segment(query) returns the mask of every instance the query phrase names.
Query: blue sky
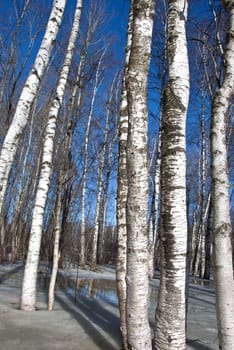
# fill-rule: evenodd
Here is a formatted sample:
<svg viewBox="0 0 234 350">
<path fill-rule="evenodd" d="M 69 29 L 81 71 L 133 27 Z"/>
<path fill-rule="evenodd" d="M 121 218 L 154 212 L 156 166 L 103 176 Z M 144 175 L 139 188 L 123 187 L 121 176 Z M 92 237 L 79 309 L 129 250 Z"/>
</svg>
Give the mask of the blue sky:
<svg viewBox="0 0 234 350">
<path fill-rule="evenodd" d="M 106 20 L 103 26 L 103 35 L 112 51 L 110 59 L 116 62 L 111 74 L 113 75 L 117 66 L 121 69 L 124 61 L 127 28 L 129 7 L 129 0 L 107 0 L 99 3 L 103 5 L 104 16 Z M 38 24 L 43 24 L 44 29 L 52 6 L 52 0 L 42 0 L 38 1 L 32 0 L 33 7 L 40 6 L 44 9 L 44 15 L 39 19 L 36 11 L 31 13 L 30 17 L 25 18 L 20 32 L 21 42 L 18 47 L 21 53 L 19 60 L 23 61 L 27 47 L 27 42 L 29 35 L 30 24 L 29 19 L 32 20 L 32 28 L 34 31 Z M 191 142 L 197 143 L 199 139 L 199 125 L 200 103 L 199 86 L 195 86 L 195 77 L 191 74 L 191 102 L 188 119 L 188 150 L 192 150 Z M 189 40 L 191 35 L 197 36 L 195 22 L 199 24 L 212 21 L 211 11 L 208 5 L 208 0 L 189 0 L 188 27 L 195 29 L 188 34 Z M 15 22 L 14 17 L 14 13 L 13 0 L 1 0 L 0 14 L 1 28 L 0 33 L 9 46 Z M 57 38 L 58 43 L 63 40 L 68 39 L 69 31 L 71 25 L 74 12 L 75 0 L 68 0 L 62 25 Z M 157 133 L 158 123 L 155 117 L 159 115 L 159 94 L 154 91 L 149 92 L 150 104 L 150 110 L 155 116 L 149 118 L 150 134 L 154 135 Z M 31 53 L 27 66 L 21 79 L 25 79 L 30 68 L 33 62 L 44 33 L 43 28 L 39 33 L 34 48 Z M 192 62 L 193 56 L 190 51 L 191 73 L 195 67 Z M 87 6 L 90 1 L 84 0 L 84 13 L 87 12 Z M 209 119 L 210 109 L 209 101 L 207 104 L 207 120 Z M 212 2 L 218 6 L 220 1 L 216 0 Z M 159 87 L 159 83 L 157 80 L 154 86 Z M 60 61 L 55 61 L 59 68 Z M 189 52 L 191 47 L 191 41 L 189 44 Z M 18 0 L 17 3 L 22 3 L 22 0 Z M 107 72 L 107 77 L 111 70 L 109 66 L 110 71 Z M 107 94 L 107 91 L 102 94 Z"/>
</svg>

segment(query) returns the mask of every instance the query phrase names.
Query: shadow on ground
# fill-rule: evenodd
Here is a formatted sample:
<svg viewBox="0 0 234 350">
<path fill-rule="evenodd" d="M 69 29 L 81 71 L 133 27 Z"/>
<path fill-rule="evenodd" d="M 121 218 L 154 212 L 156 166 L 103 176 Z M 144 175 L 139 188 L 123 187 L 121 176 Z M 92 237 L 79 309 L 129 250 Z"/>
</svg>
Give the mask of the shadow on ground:
<svg viewBox="0 0 234 350">
<path fill-rule="evenodd" d="M 202 343 L 197 339 L 191 340 L 193 339 L 188 339 L 187 338 L 186 343 L 191 349 L 198 350 L 213 350 L 213 348 L 208 346 L 208 345 Z"/>
<path fill-rule="evenodd" d="M 0 284 L 5 282 L 7 280 L 12 276 L 23 270 L 24 266 L 22 265 L 18 266 L 17 265 L 14 269 L 6 271 L 0 276 Z"/>
<path fill-rule="evenodd" d="M 74 318 L 93 341 L 94 343 L 102 349 L 109 350 L 113 349 L 113 343 L 109 341 L 112 339 L 121 347 L 120 336 L 120 329 L 119 318 L 115 314 L 108 310 L 104 308 L 103 303 L 88 298 L 83 296 L 79 296 L 78 300 L 74 303 L 74 298 L 66 292 L 61 293 L 56 293 L 56 300 L 65 311 L 69 312 L 72 317 Z"/>
</svg>

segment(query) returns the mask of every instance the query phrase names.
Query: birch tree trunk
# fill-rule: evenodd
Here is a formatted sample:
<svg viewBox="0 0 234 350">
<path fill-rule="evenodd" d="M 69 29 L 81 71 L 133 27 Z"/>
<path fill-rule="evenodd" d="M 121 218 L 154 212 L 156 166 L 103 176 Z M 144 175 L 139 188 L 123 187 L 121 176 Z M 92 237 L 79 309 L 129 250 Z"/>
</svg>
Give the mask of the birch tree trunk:
<svg viewBox="0 0 234 350">
<path fill-rule="evenodd" d="M 69 108 L 70 120 L 71 129 L 70 134 L 70 139 L 68 149 L 68 158 L 72 159 L 71 158 L 71 145 L 76 123 L 79 118 L 79 113 L 81 105 L 82 99 L 82 93 L 83 81 L 82 77 L 84 69 L 86 63 L 88 50 L 91 42 L 92 36 L 94 34 L 98 24 L 98 17 L 93 21 L 89 18 L 88 24 L 88 28 L 85 40 L 84 47 L 81 53 L 79 64 L 77 68 L 76 79 L 74 87 L 71 96 Z M 81 232 L 81 245 L 79 257 L 80 264 L 83 265 L 85 264 L 85 237 Z M 72 116 L 75 111 L 76 119 L 75 124 L 72 120 Z M 65 193 L 70 193 L 71 189 L 68 192 L 66 189 Z M 64 210 L 67 212 L 69 211 L 66 209 Z M 82 203 L 84 202 L 82 197 Z M 76 101 L 76 106 L 74 105 Z"/>
<path fill-rule="evenodd" d="M 151 215 L 149 225 L 149 274 L 148 272 L 149 278 L 153 278 L 155 265 L 155 257 L 156 243 L 158 239 L 158 220 L 159 202 L 160 188 L 161 166 L 161 125 L 160 127 L 158 137 L 157 152 L 157 156 L 155 172 L 154 177 L 154 190 L 153 194 L 152 201 Z M 160 119 L 161 121 L 161 116 Z"/>
<path fill-rule="evenodd" d="M 67 0 L 54 0 L 51 13 L 48 22 L 45 34 L 31 71 L 27 79 L 18 102 L 13 119 L 6 136 L 1 150 L 0 159 L 0 214 L 2 209 L 2 208 L 7 187 L 8 180 L 21 136 L 27 124 L 33 103 L 39 88 L 42 77 L 49 62 L 50 55 L 61 23 L 66 1 Z"/>
<path fill-rule="evenodd" d="M 59 111 L 62 104 L 64 94 L 71 62 L 79 29 L 79 25 L 82 7 L 82 0 L 77 0 L 76 8 L 74 18 L 72 29 L 67 49 L 66 55 L 60 75 L 58 85 L 56 91 L 56 96 L 52 103 L 52 106 L 50 110 L 45 135 L 45 139 L 43 147 L 43 152 L 41 170 L 36 197 L 32 221 L 32 226 L 30 235 L 28 252 L 23 281 L 21 300 L 21 309 L 29 311 L 31 310 L 35 310 L 36 296 L 36 283 L 40 249 L 43 224 L 43 219 L 47 196 L 49 188 L 52 165 L 54 142 L 56 128 L 56 124 Z"/>
<path fill-rule="evenodd" d="M 199 173 L 198 177 L 199 181 L 199 193 L 197 201 L 197 207 L 194 214 L 194 219 L 195 217 L 193 228 L 193 236 L 194 240 L 192 270 L 193 275 L 199 275 L 200 278 L 203 278 L 205 265 L 205 247 L 206 225 L 206 168 L 205 155 L 204 130 L 205 132 L 204 125 L 204 100 L 202 95 L 202 105 L 201 128 L 201 154 L 199 160 Z"/>
<path fill-rule="evenodd" d="M 25 145 L 25 149 L 22 148 L 21 152 L 23 152 L 22 157 L 23 158 L 22 163 L 21 174 L 17 188 L 17 198 L 14 210 L 13 222 L 12 223 L 12 261 L 18 258 L 17 257 L 19 249 L 16 243 L 20 241 L 20 235 L 22 235 L 22 224 L 18 224 L 22 222 L 22 204 L 25 199 L 25 195 L 26 195 L 29 183 L 29 176 L 27 176 L 28 169 L 27 166 L 28 157 L 32 140 L 33 128 L 35 112 L 36 98 L 34 104 L 34 108 L 31 119 L 28 139 L 28 143 Z M 14 245 L 15 249 L 13 249 Z"/>
<path fill-rule="evenodd" d="M 126 81 L 126 77 L 128 72 L 129 58 L 132 43 L 133 11 L 133 3 L 131 0 L 131 5 L 128 22 L 128 29 L 126 49 L 125 64 L 124 74 L 121 95 L 120 114 L 119 127 L 118 125 L 119 133 L 118 158 L 118 168 L 117 191 L 117 250 L 116 273 L 116 283 L 120 315 L 120 326 L 122 341 L 122 346 L 123 350 L 128 350 L 127 337 L 126 310 L 126 287 L 127 241 L 127 233 L 126 210 L 128 188 L 127 179 L 127 148 L 128 126 L 128 118 L 129 120 L 127 100 Z"/>
<path fill-rule="evenodd" d="M 152 200 L 151 211 L 149 223 L 149 278 L 153 278 L 155 268 L 156 258 L 155 260 L 156 255 L 159 245 L 159 238 L 158 234 L 159 224 L 160 198 L 161 167 L 161 138 L 162 116 L 162 98 L 163 92 L 165 88 L 165 84 L 167 76 L 167 70 L 166 49 L 165 42 L 166 38 L 167 26 L 167 9 L 166 0 L 162 0 L 162 4 L 164 16 L 162 20 L 163 22 L 163 35 L 164 39 L 163 46 L 163 55 L 160 74 L 161 76 L 161 81 L 160 94 L 161 96 L 160 101 L 159 124 L 156 161 L 153 182 L 154 186 Z"/>
<path fill-rule="evenodd" d="M 151 340 L 151 335 L 148 317 L 148 295 L 149 291 L 148 270 L 148 197 L 149 193 L 148 186 L 147 141 L 148 137 L 148 108 L 147 103 L 148 75 L 151 51 L 152 35 L 155 1 L 137 0 L 132 2 L 133 10 L 133 21 L 132 42 L 126 79 L 127 103 L 129 121 L 127 145 L 127 170 L 128 188 L 126 218 L 127 226 L 127 271 L 126 275 L 127 291 L 126 313 L 127 315 L 127 336 L 128 348 L 134 350 L 148 350 L 152 349 Z"/>
<path fill-rule="evenodd" d="M 114 145 L 115 145 L 118 138 L 118 119 L 117 121 L 119 114 L 119 93 L 118 95 L 119 90 L 119 86 L 120 80 L 118 76 L 118 83 L 116 89 L 116 94 L 115 99 L 116 107 L 115 109 L 116 119 L 114 127 L 114 133 L 111 137 L 111 139 L 109 143 L 108 141 L 107 162 L 107 168 L 103 197 L 102 211 L 102 215 L 100 233 L 100 238 L 98 246 L 98 257 L 101 264 L 104 260 L 105 237 L 106 229 L 107 208 L 108 202 L 108 193 L 110 181 L 110 177 L 112 169 L 113 161 L 113 155 Z"/>
<path fill-rule="evenodd" d="M 106 114 L 106 122 L 104 134 L 104 138 L 103 145 L 100 157 L 99 171 L 98 178 L 98 191 L 97 196 L 96 209 L 94 227 L 94 231 L 92 245 L 91 261 L 91 265 L 92 269 L 96 268 L 97 261 L 98 243 L 98 239 L 100 231 L 101 207 L 102 196 L 103 188 L 103 172 L 105 160 L 106 150 L 109 131 L 109 120 L 111 109 L 110 111 L 111 106 L 111 102 L 113 95 L 113 91 L 115 82 L 114 78 L 111 87 L 109 99 Z"/>
<path fill-rule="evenodd" d="M 203 279 L 210 279 L 211 260 L 211 229 L 212 217 L 211 212 L 212 214 L 211 207 L 212 209 L 211 198 L 211 193 L 209 192 L 208 196 L 206 212 L 207 222 L 207 227 L 205 241 L 205 267 Z"/>
<path fill-rule="evenodd" d="M 161 350 L 186 350 L 185 337 L 185 330 L 186 308 L 185 298 L 187 231 L 186 194 L 186 151 L 185 134 L 186 118 L 189 94 L 189 73 L 186 34 L 185 30 L 187 15 L 187 1 L 181 0 L 169 0 L 168 16 L 167 37 L 168 72 L 168 81 L 164 96 L 162 122 L 162 163 L 161 186 L 161 209 L 160 256 L 160 284 L 156 316 L 154 345 L 154 349 Z"/>
<path fill-rule="evenodd" d="M 85 231 L 86 228 L 85 221 L 86 195 L 87 183 L 88 161 L 88 148 L 90 131 L 93 114 L 94 105 L 98 89 L 101 83 L 100 77 L 101 71 L 101 65 L 103 57 L 106 51 L 107 50 L 104 50 L 99 60 L 95 76 L 95 83 L 89 111 L 86 130 L 85 136 L 84 155 L 84 163 L 82 183 L 81 207 L 81 223 L 80 246 L 80 255 L 79 259 L 80 265 L 85 265 L 86 261 L 86 256 L 85 251 L 86 246 Z"/>
<path fill-rule="evenodd" d="M 100 225 L 101 204 L 103 187 L 103 172 L 105 157 L 106 149 L 107 129 L 105 132 L 105 138 L 103 148 L 101 153 L 101 157 L 99 166 L 98 175 L 98 189 L 96 207 L 95 217 L 94 226 L 94 231 L 92 241 L 91 264 L 91 268 L 94 269 L 96 268 L 97 260 L 97 254 L 98 240 Z M 108 119 L 106 122 L 106 127 L 108 127 Z"/>
<path fill-rule="evenodd" d="M 63 173 L 63 167 L 60 168 L 59 175 L 57 193 L 56 207 L 55 218 L 54 239 L 53 259 L 53 263 L 51 275 L 50 280 L 48 296 L 48 311 L 52 311 L 54 303 L 54 293 L 56 280 L 57 276 L 59 260 L 60 257 L 59 244 L 61 229 L 61 224 L 60 220 L 62 204 L 62 193 L 63 181 L 62 177 Z M 64 166 L 64 162 L 63 160 L 63 164 Z"/>
<path fill-rule="evenodd" d="M 189 269 L 192 274 L 195 275 L 196 271 L 195 269 L 197 258 L 199 242 L 199 238 L 197 233 L 198 229 L 198 218 L 199 202 L 193 212 L 193 217 L 191 237 L 190 250 L 190 269 Z"/>
<path fill-rule="evenodd" d="M 229 17 L 226 48 L 224 54 L 224 78 L 221 87 L 217 92 L 213 100 L 211 128 L 211 156 L 212 178 L 212 194 L 213 216 L 213 263 L 215 279 L 217 324 L 219 341 L 219 348 L 223 350 L 229 350 L 233 348 L 234 340 L 234 287 L 232 263 L 231 227 L 230 214 L 229 186 L 227 156 L 226 135 L 226 116 L 230 100 L 233 95 L 234 85 L 234 0 L 224 0 L 223 3 L 228 13 Z"/>
<path fill-rule="evenodd" d="M 205 121 L 205 103 L 204 90 L 202 87 L 202 102 L 201 125 L 201 159 L 202 177 L 201 182 L 202 180 L 201 187 L 201 215 L 200 234 L 201 238 L 200 257 L 200 270 L 199 272 L 200 278 L 204 278 L 205 268 L 205 245 L 206 241 L 207 221 L 207 213 L 206 206 L 207 208 L 206 201 L 206 175 L 207 171 L 206 152 L 206 144 Z"/>
</svg>

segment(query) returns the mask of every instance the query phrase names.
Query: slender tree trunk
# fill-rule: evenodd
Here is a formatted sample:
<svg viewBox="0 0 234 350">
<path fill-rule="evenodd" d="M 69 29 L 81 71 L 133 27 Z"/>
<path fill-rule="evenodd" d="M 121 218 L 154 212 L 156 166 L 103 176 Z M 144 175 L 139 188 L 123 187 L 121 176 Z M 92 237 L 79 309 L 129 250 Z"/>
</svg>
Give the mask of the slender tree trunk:
<svg viewBox="0 0 234 350">
<path fill-rule="evenodd" d="M 193 217 L 192 238 L 192 250 L 191 267 L 191 271 L 193 275 L 197 275 L 199 267 L 200 258 L 201 244 L 201 232 L 200 228 L 201 222 L 201 216 L 200 214 L 202 205 L 201 200 L 201 194 L 200 196 L 201 190 L 201 182 L 199 179 L 198 185 L 198 195 L 196 199 L 196 207 L 193 213 Z M 201 159 L 199 159 L 198 176 L 198 178 L 201 179 L 201 167 L 202 169 L 201 163 Z"/>
<path fill-rule="evenodd" d="M 21 309 L 29 311 L 31 310 L 35 310 L 36 296 L 36 286 L 37 272 L 43 225 L 43 219 L 47 196 L 49 188 L 53 156 L 53 151 L 56 126 L 59 111 L 62 103 L 69 71 L 78 33 L 82 6 L 82 0 L 77 0 L 77 3 L 75 12 L 73 25 L 64 62 L 61 72 L 56 92 L 56 97 L 53 101 L 52 106 L 49 112 L 49 116 L 46 130 L 46 134 L 43 149 L 42 165 L 35 203 L 32 221 L 32 226 L 30 235 L 29 246 L 23 281 L 21 301 Z"/>
<path fill-rule="evenodd" d="M 117 250 L 116 273 L 116 282 L 119 305 L 120 317 L 120 326 L 122 341 L 122 346 L 123 350 L 128 350 L 127 337 L 126 308 L 126 281 L 127 247 L 127 231 L 126 212 L 127 194 L 128 190 L 127 179 L 127 149 L 128 121 L 129 118 L 128 113 L 127 96 L 126 85 L 126 77 L 128 72 L 129 58 L 132 41 L 133 11 L 133 3 L 131 0 L 131 5 L 128 23 L 128 30 L 126 50 L 124 75 L 123 80 L 121 95 L 119 130 L 118 166 L 117 205 Z"/>
<path fill-rule="evenodd" d="M 81 55 L 77 70 L 75 84 L 71 93 L 69 104 L 69 113 L 67 125 L 67 132 L 65 146 L 65 152 L 67 152 L 67 162 L 63 158 L 64 168 L 64 172 L 63 176 L 66 176 L 66 172 L 72 171 L 72 151 L 71 149 L 72 145 L 72 141 L 75 129 L 76 124 L 79 119 L 79 113 L 81 105 L 82 97 L 82 74 L 84 67 L 86 58 L 87 50 L 89 43 L 90 38 L 89 37 L 90 29 L 89 31 L 86 40 L 84 52 Z M 71 179 L 66 182 L 64 190 L 64 198 L 60 199 L 64 201 L 63 205 L 63 209 L 61 208 L 63 212 L 62 217 L 62 222 L 60 236 L 62 239 L 64 230 L 64 226 L 66 222 L 70 206 L 71 198 L 72 186 Z M 60 252 L 61 258 L 63 255 L 63 250 L 64 246 L 61 243 Z"/>
<path fill-rule="evenodd" d="M 106 222 L 107 212 L 108 198 L 108 194 L 110 179 L 111 172 L 112 168 L 113 156 L 113 149 L 115 144 L 118 137 L 118 129 L 117 125 L 118 123 L 116 120 L 115 131 L 115 132 L 109 144 L 108 148 L 108 152 L 107 169 L 105 183 L 103 198 L 102 212 L 102 216 L 100 232 L 100 238 L 98 246 L 98 258 L 101 263 L 104 261 L 104 250 L 105 242 Z M 117 110 L 116 113 L 118 113 Z M 117 98 L 118 100 L 118 95 Z"/>
<path fill-rule="evenodd" d="M 223 350 L 229 350 L 233 348 L 234 340 L 234 287 L 232 263 L 232 250 L 231 237 L 232 231 L 231 227 L 230 214 L 229 184 L 228 173 L 226 137 L 226 116 L 230 99 L 233 95 L 234 87 L 234 5 L 233 0 L 225 0 L 223 3 L 227 10 L 229 17 L 226 48 L 224 54 L 225 69 L 224 74 L 224 78 L 221 87 L 217 92 L 213 100 L 212 113 L 211 140 L 211 156 L 212 178 L 212 194 L 213 216 L 213 260 L 215 280 L 217 325 L 219 341 L 219 348 Z"/>
<path fill-rule="evenodd" d="M 102 150 L 102 151 L 99 168 L 98 173 L 98 189 L 96 205 L 96 209 L 94 225 L 94 229 L 92 241 L 91 262 L 91 268 L 94 269 L 96 268 L 97 260 L 97 254 L 98 240 L 100 225 L 101 202 L 102 197 L 103 183 L 103 174 L 104 160 L 104 156 L 103 152 L 106 150 Z"/>
<path fill-rule="evenodd" d="M 199 243 L 198 230 L 198 220 L 197 216 L 198 216 L 197 212 L 199 208 L 198 209 L 199 203 L 198 206 L 194 209 L 193 214 L 193 219 L 192 228 L 191 239 L 190 258 L 190 271 L 194 276 L 195 272 L 195 266 L 197 259 L 197 252 Z"/>
<path fill-rule="evenodd" d="M 28 156 L 30 151 L 31 141 L 32 143 L 33 128 L 36 102 L 37 98 L 34 101 L 34 109 L 32 113 L 32 117 L 31 118 L 29 131 L 28 142 L 22 150 L 22 156 L 23 160 L 22 163 L 23 163 L 20 171 L 21 175 L 19 179 L 19 182 L 17 186 L 17 198 L 16 203 L 14 209 L 14 214 L 12 224 L 12 241 L 14 244 L 15 251 L 13 254 L 13 247 L 12 250 L 12 256 L 14 261 L 19 253 L 19 246 L 20 240 L 22 236 L 22 220 L 23 222 L 22 213 L 22 205 L 27 193 L 30 178 L 27 175 L 28 168 L 27 167 Z M 18 242 L 18 244 L 15 243 Z"/>
<path fill-rule="evenodd" d="M 164 46 L 163 51 L 163 60 L 161 70 L 161 88 L 160 109 L 159 130 L 158 134 L 157 151 L 155 170 L 154 177 L 153 181 L 154 187 L 151 212 L 149 224 L 149 277 L 152 278 L 154 273 L 156 262 L 156 253 L 158 249 L 159 245 L 159 234 L 158 236 L 159 228 L 159 222 L 160 200 L 160 193 L 161 171 L 161 139 L 162 117 L 162 104 L 163 100 L 162 98 L 166 80 L 167 74 L 166 46 L 167 18 L 167 9 L 166 0 L 162 0 L 162 4 L 165 17 L 163 23 Z"/>
<path fill-rule="evenodd" d="M 158 237 L 158 222 L 159 200 L 160 189 L 161 161 L 161 127 L 160 125 L 159 136 L 158 134 L 157 154 L 156 167 L 154 177 L 154 189 L 152 201 L 151 216 L 149 226 L 149 273 L 148 273 L 150 278 L 153 278 L 155 266 L 155 257 L 156 245 L 159 238 Z"/>
<path fill-rule="evenodd" d="M 207 195 L 206 186 L 206 175 L 207 171 L 206 152 L 206 144 L 205 121 L 205 102 L 204 91 L 202 88 L 202 104 L 201 127 L 201 159 L 202 175 L 201 194 L 201 214 L 200 235 L 201 239 L 200 254 L 200 278 L 204 278 L 205 268 L 205 247 L 206 241 L 207 221 L 207 212 L 206 207 L 207 209 L 206 193 Z"/>
<path fill-rule="evenodd" d="M 2 262 L 4 260 L 5 256 L 5 234 L 6 236 L 5 227 L 5 216 L 6 216 L 5 212 L 5 208 L 3 207 L 0 215 L 1 219 L 0 232 L 0 262 Z"/>
<path fill-rule="evenodd" d="M 71 167 L 71 148 L 73 135 L 75 130 L 75 126 L 79 118 L 79 113 L 81 105 L 82 97 L 82 91 L 83 81 L 82 76 L 87 56 L 88 49 L 90 45 L 91 39 L 96 27 L 97 23 L 92 26 L 90 20 L 85 41 L 84 48 L 81 54 L 79 64 L 77 69 L 75 85 L 74 85 L 71 96 L 69 106 L 69 119 L 70 117 L 68 129 L 69 134 L 68 149 L 68 160 L 69 164 L 68 167 Z M 68 188 L 68 184 L 66 184 L 65 192 L 65 205 L 67 205 L 67 208 L 64 208 L 63 213 L 62 226 L 61 231 L 62 229 L 61 235 L 62 234 L 64 225 L 68 214 L 69 203 L 66 201 L 70 202 L 71 198 L 71 187 Z M 82 252 L 85 252 L 85 239 L 83 240 L 81 239 L 82 243 L 81 244 L 81 252 L 79 255 L 78 259 L 81 260 L 81 265 L 85 265 L 85 254 Z M 75 121 L 73 121 L 73 113 L 75 113 Z M 61 256 L 63 248 L 61 245 Z"/>
<path fill-rule="evenodd" d="M 26 204 L 23 209 L 20 210 L 24 212 L 25 219 L 24 220 L 24 228 L 23 232 L 20 232 L 21 239 L 21 257 L 24 261 L 26 258 L 28 244 L 29 230 L 30 232 L 31 217 L 34 200 L 36 192 L 37 182 L 37 180 L 39 176 L 40 170 L 40 166 L 42 154 L 42 150 L 41 147 L 38 151 L 36 163 L 34 166 L 33 171 L 31 177 L 33 179 L 29 185 L 27 193 L 30 193 L 29 202 L 27 199 L 27 205 L 25 202 L 26 191 L 24 192 L 24 196 L 22 199 L 22 204 Z"/>
<path fill-rule="evenodd" d="M 96 207 L 94 230 L 92 246 L 91 265 L 93 269 L 95 269 L 97 261 L 98 245 L 98 240 L 100 232 L 101 209 L 102 205 L 101 206 L 103 187 L 103 171 L 105 163 L 105 159 L 109 129 L 109 121 L 111 110 L 111 100 L 112 100 L 115 81 L 117 79 L 113 79 L 113 81 L 111 87 L 109 99 L 106 114 L 106 123 L 105 128 L 103 145 L 100 157 L 99 171 L 98 180 L 98 189 Z"/>
<path fill-rule="evenodd" d="M 86 206 L 86 197 L 87 183 L 88 161 L 88 148 L 90 131 L 93 114 L 94 105 L 98 89 L 101 83 L 100 76 L 101 72 L 100 72 L 102 60 L 106 50 L 104 50 L 99 60 L 96 72 L 95 79 L 95 83 L 89 111 L 85 136 L 84 155 L 84 162 L 83 173 L 82 184 L 81 207 L 81 223 L 80 246 L 80 256 L 79 261 L 80 265 L 85 265 L 86 261 L 86 241 L 85 236 L 86 224 L 85 226 L 86 218 L 85 214 Z"/>
<path fill-rule="evenodd" d="M 181 0 L 169 0 L 168 17 L 167 44 L 168 66 L 168 82 L 164 97 L 162 124 L 162 151 L 161 202 L 160 263 L 160 284 L 156 315 L 154 349 L 161 350 L 186 350 L 186 345 L 185 331 L 186 309 L 185 297 L 186 267 L 187 233 L 186 190 L 186 151 L 185 132 L 189 93 L 189 75 L 188 58 L 186 36 L 187 1 Z"/>
<path fill-rule="evenodd" d="M 207 227 L 205 241 L 205 264 L 204 279 L 210 279 L 211 261 L 211 233 L 212 221 L 212 217 L 211 212 L 212 214 L 211 207 L 212 207 L 211 202 L 211 195 L 209 192 L 207 207 Z"/>
<path fill-rule="evenodd" d="M 63 181 L 62 177 L 63 173 L 63 167 L 61 167 L 59 174 L 57 193 L 56 209 L 55 216 L 54 240 L 53 259 L 53 263 L 51 275 L 50 280 L 48 296 L 48 311 L 52 311 L 54 303 L 54 297 L 55 285 L 57 276 L 59 260 L 60 256 L 59 245 L 61 229 L 61 219 L 62 197 L 62 193 Z"/>
<path fill-rule="evenodd" d="M 20 139 L 27 124 L 33 102 L 38 91 L 42 77 L 49 62 L 50 55 L 61 23 L 66 1 L 67 0 L 54 0 L 49 20 L 47 26 L 46 31 L 32 69 L 25 84 L 18 102 L 13 120 L 6 135 L 2 148 L 0 156 L 0 214 L 2 209 L 2 208 L 7 187 L 8 180 Z"/>
<path fill-rule="evenodd" d="M 151 335 L 148 317 L 148 296 L 149 292 L 148 269 L 148 194 L 149 196 L 148 185 L 147 142 L 148 136 L 148 110 L 147 103 L 148 75 L 151 50 L 154 9 L 155 1 L 137 0 L 133 2 L 133 19 L 132 42 L 126 79 L 127 103 L 129 122 L 127 145 L 127 171 L 128 187 L 126 216 L 127 228 L 127 271 L 126 275 L 127 291 L 126 313 L 127 315 L 127 339 L 129 349 L 136 350 L 149 350 L 152 348 L 151 341 Z"/>
</svg>

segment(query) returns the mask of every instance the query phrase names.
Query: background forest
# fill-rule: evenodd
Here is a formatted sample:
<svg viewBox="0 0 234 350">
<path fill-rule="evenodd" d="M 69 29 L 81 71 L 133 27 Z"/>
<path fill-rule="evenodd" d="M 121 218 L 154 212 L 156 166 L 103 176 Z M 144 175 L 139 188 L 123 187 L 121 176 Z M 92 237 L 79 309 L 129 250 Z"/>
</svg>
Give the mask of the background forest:
<svg viewBox="0 0 234 350">
<path fill-rule="evenodd" d="M 83 5 L 70 0 L 66 5 L 57 33 L 53 39 L 47 64 L 38 80 L 38 86 L 27 113 L 27 121 L 17 137 L 17 147 L 6 181 L 4 172 L 9 165 L 2 162 L 0 170 L 0 239 L 0 262 L 26 261 L 30 232 L 41 230 L 41 244 L 38 252 L 40 259 L 52 269 L 54 246 L 58 247 L 60 268 L 88 265 L 94 270 L 97 264 L 116 264 L 117 254 L 117 241 L 116 202 L 118 186 L 119 144 L 121 133 L 120 116 L 122 109 L 124 79 L 128 49 L 127 39 L 130 7 L 129 1 L 107 1 L 97 0 L 83 1 Z M 211 146 L 210 142 L 212 106 L 216 93 L 222 84 L 225 72 L 224 54 L 226 46 L 226 35 L 228 27 L 228 14 L 219 0 L 190 0 L 186 25 L 190 75 L 190 91 L 186 125 L 186 202 L 187 224 L 187 272 L 205 279 L 213 278 L 212 261 L 212 226 L 213 218 L 211 188 Z M 31 71 L 36 76 L 40 74 L 40 66 L 37 71 L 34 66 L 51 12 L 52 1 L 2 0 L 0 16 L 0 147 L 4 151 L 4 141 L 13 120 L 23 90 L 29 83 L 27 79 Z M 169 69 L 167 43 L 168 0 L 156 1 L 148 82 L 148 128 L 147 159 L 149 191 L 148 196 L 148 233 L 150 257 L 152 265 L 151 275 L 160 266 L 161 202 L 161 144 L 162 114 Z M 226 115 L 226 142 L 228 158 L 230 209 L 233 242 L 234 212 L 234 136 L 233 99 L 232 95 Z M 36 208 L 40 208 L 39 219 L 35 218 Z M 40 191 L 48 187 L 48 194 Z M 49 174 L 47 180 L 43 180 L 43 175 Z M 8 183 L 3 194 L 4 182 Z M 231 251 L 234 258 L 234 244 Z"/>
<path fill-rule="evenodd" d="M 59 176 L 63 179 L 62 202 L 62 261 L 75 264 L 79 255 L 79 235 L 81 228 L 82 189 L 86 186 L 85 212 L 86 258 L 90 261 L 92 235 L 94 229 L 95 215 L 99 216 L 100 245 L 105 244 L 103 262 L 114 262 L 115 256 L 116 225 L 115 201 L 116 195 L 118 126 L 120 94 L 129 4 L 125 1 L 114 4 L 85 1 L 79 34 L 57 127 L 53 164 L 53 171 L 44 218 L 41 256 L 44 261 L 51 262 L 56 202 Z M 191 1 L 187 26 L 190 64 L 191 88 L 187 126 L 187 198 L 189 230 L 194 249 L 192 269 L 197 274 L 199 267 L 199 258 L 194 256 L 200 254 L 201 230 L 206 231 L 205 235 L 209 241 L 210 201 L 210 166 L 209 143 L 211 100 L 222 76 L 221 61 L 225 36 L 226 14 L 219 1 L 201 1 L 201 7 Z M 71 28 L 71 22 L 75 2 L 70 1 L 67 6 L 62 25 L 52 52 L 51 59 L 32 110 L 29 122 L 21 138 L 9 181 L 1 219 L 2 259 L 9 258 L 13 260 L 25 258 L 27 242 L 30 228 L 42 150 L 42 141 L 51 101 L 55 93 L 56 83 L 63 59 L 66 45 Z M 50 9 L 47 2 L 17 1 L 5 1 L 5 5 L 1 9 L 1 94 L 0 143 L 2 144 L 7 130 L 11 122 L 21 90 L 37 51 L 47 22 Z M 157 5 L 153 37 L 151 66 L 149 76 L 149 140 L 148 145 L 150 180 L 150 189 L 149 202 L 151 207 L 155 179 L 158 137 L 160 118 L 160 99 L 166 79 L 165 46 L 165 36 L 166 4 L 161 0 Z M 233 104 L 229 106 L 227 143 L 228 147 L 231 209 L 233 214 L 234 189 L 233 150 Z M 102 176 L 100 213 L 96 214 L 96 208 L 100 171 Z M 77 83 L 77 68 L 81 55 L 83 59 L 82 82 Z M 76 92 L 73 112 L 70 109 L 71 98 L 75 88 Z M 66 150 L 64 146 L 68 133 L 70 140 Z M 65 151 L 66 164 L 62 164 L 61 160 Z M 86 135 L 88 119 L 91 119 L 88 134 Z M 84 183 L 84 163 L 86 163 L 86 178 Z M 85 145 L 85 136 L 89 137 Z M 102 160 L 104 154 L 104 165 Z"/>
</svg>

